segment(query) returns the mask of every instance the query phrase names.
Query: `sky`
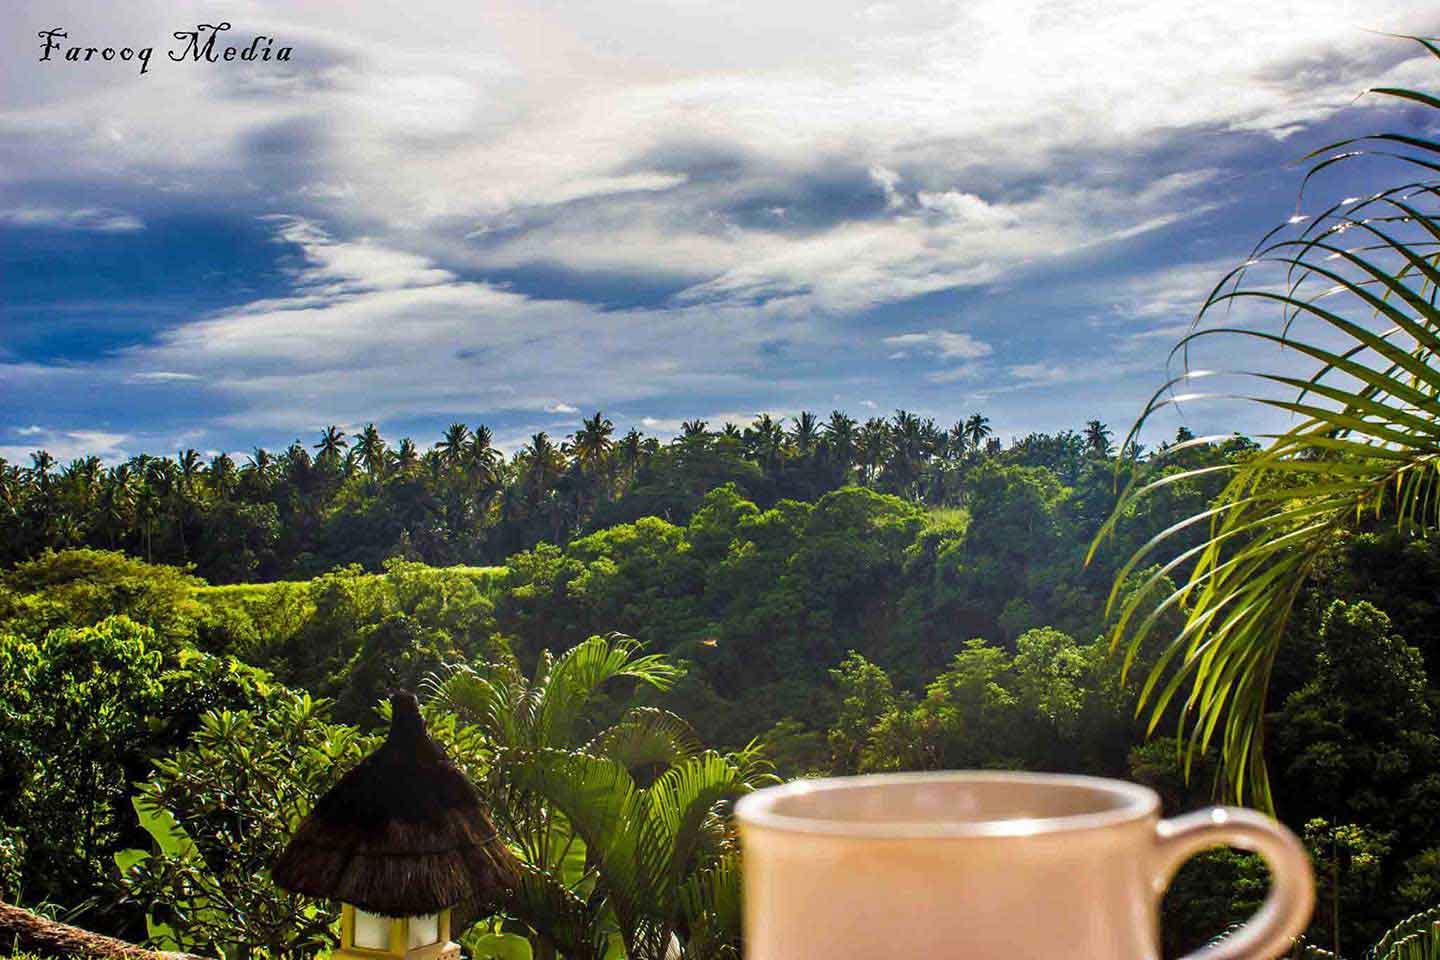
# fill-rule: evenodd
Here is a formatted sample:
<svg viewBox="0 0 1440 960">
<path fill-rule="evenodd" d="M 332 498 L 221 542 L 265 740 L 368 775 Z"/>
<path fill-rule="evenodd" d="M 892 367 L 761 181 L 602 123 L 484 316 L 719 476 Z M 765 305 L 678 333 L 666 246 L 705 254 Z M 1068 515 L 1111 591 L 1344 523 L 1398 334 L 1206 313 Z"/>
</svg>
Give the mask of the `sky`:
<svg viewBox="0 0 1440 960">
<path fill-rule="evenodd" d="M 860 419 L 906 408 L 947 424 L 982 411 L 1003 439 L 1103 420 L 1123 432 L 1166 376 L 1168 354 L 1208 291 L 1270 227 L 1323 202 L 1375 188 L 1384 172 L 1364 163 L 1340 166 L 1299 197 L 1300 157 L 1329 141 L 1378 130 L 1420 131 L 1421 115 L 1360 94 L 1371 86 L 1435 87 L 1440 63 L 1392 33 L 1436 34 L 1434 5 L 1404 0 L 1171 3 L 1024 0 L 529 3 L 422 0 L 393 3 L 9 0 L 0 28 L 0 454 L 23 465 L 39 446 L 60 458 L 280 447 L 334 424 L 432 443 L 448 422 L 487 423 L 511 450 L 539 429 L 563 437 L 592 411 L 663 438 L 694 417 L 719 423 L 841 409 Z M 216 50 L 268 36 L 269 61 L 174 62 L 178 34 L 225 21 Z M 1192 404 L 1155 424 L 1152 440 L 1182 421 L 1198 433 L 1269 428 L 1256 414 Z M 60 28 L 65 47 L 154 48 L 143 74 L 138 60 L 43 61 L 39 31 Z"/>
</svg>

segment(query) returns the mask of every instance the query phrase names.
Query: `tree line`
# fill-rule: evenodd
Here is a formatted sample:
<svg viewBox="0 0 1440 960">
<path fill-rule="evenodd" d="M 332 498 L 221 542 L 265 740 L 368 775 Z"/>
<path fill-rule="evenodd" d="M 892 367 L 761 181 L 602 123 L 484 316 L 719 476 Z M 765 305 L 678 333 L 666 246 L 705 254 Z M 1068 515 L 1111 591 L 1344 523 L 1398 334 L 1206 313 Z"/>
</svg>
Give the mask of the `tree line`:
<svg viewBox="0 0 1440 960">
<path fill-rule="evenodd" d="M 338 564 L 357 562 L 372 570 L 395 554 L 434 564 L 493 563 L 542 541 L 564 543 L 581 533 L 652 514 L 682 522 L 711 488 L 733 482 L 763 506 L 788 498 L 808 500 L 853 483 L 934 506 L 964 504 L 966 475 L 987 458 L 1052 467 L 1065 482 L 1075 482 L 1087 462 L 1115 455 L 1111 430 L 1096 419 L 1079 431 L 1029 435 L 1005 448 L 981 412 L 945 428 L 932 419 L 899 409 L 890 417 L 861 421 L 835 410 L 825 419 L 806 411 L 787 421 L 762 413 L 747 427 L 689 419 L 668 443 L 633 428 L 619 435 L 612 420 L 597 412 L 559 441 L 542 430 L 509 456 L 495 446 L 491 428 L 455 422 L 426 450 L 408 436 L 392 445 L 372 422 L 354 434 L 327 425 L 312 444 L 297 440 L 280 453 L 258 447 L 241 462 L 226 452 L 207 458 L 192 448 L 171 457 L 142 454 L 111 466 L 92 455 L 61 465 L 45 449 L 33 452 L 29 466 L 0 462 L 0 562 L 7 566 L 45 551 L 79 547 L 118 549 L 152 562 L 191 564 L 212 583 L 314 575 Z"/>
</svg>

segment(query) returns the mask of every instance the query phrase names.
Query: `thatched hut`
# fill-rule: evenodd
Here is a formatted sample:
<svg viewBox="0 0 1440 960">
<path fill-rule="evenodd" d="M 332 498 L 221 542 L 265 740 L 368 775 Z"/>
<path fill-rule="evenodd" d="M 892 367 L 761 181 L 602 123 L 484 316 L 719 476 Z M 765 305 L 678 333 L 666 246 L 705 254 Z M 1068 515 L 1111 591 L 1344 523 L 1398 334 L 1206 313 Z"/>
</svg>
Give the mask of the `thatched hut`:
<svg viewBox="0 0 1440 960">
<path fill-rule="evenodd" d="M 475 788 L 428 735 L 414 695 L 401 693 L 391 696 L 392 720 L 386 743 L 344 775 L 319 801 L 299 828 L 271 871 L 276 884 L 293 892 L 342 902 L 342 955 L 372 959 L 386 955 L 423 960 L 459 952 L 449 940 L 450 909 L 463 902 L 470 910 L 498 904 L 516 882 L 516 864 L 482 805 Z"/>
</svg>

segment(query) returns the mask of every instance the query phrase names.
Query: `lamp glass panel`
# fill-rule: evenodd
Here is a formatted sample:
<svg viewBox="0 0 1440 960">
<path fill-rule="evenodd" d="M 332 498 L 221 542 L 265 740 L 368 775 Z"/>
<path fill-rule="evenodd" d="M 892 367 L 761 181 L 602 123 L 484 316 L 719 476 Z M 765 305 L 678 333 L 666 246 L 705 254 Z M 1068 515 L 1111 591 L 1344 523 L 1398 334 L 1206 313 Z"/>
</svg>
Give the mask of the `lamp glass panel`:
<svg viewBox="0 0 1440 960">
<path fill-rule="evenodd" d="M 354 946 L 367 949 L 388 950 L 390 945 L 391 918 L 363 911 L 357 908 L 354 913 Z"/>
<path fill-rule="evenodd" d="M 408 923 L 409 934 L 408 939 L 408 950 L 436 943 L 439 939 L 439 914 L 410 917 Z"/>
</svg>

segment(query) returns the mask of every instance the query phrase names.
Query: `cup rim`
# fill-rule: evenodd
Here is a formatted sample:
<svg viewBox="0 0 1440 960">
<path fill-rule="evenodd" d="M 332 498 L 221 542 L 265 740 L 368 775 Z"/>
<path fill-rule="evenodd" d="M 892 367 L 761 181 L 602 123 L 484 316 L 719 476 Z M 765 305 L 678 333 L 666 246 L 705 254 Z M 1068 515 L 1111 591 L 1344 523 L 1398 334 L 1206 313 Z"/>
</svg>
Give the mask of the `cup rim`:
<svg viewBox="0 0 1440 960">
<path fill-rule="evenodd" d="M 754 792 L 738 799 L 733 812 L 740 825 L 781 832 L 851 839 L 948 839 L 1020 837 L 1102 829 L 1159 816 L 1159 796 L 1148 787 L 1125 781 L 1082 775 L 1000 771 L 946 771 L 800 779 Z M 1044 785 L 1101 791 L 1118 797 L 1120 802 L 1110 809 L 1046 817 L 1019 817 L 973 821 L 923 821 L 867 822 L 777 814 L 776 807 L 783 800 L 817 792 L 914 783 L 986 783 Z"/>
</svg>

